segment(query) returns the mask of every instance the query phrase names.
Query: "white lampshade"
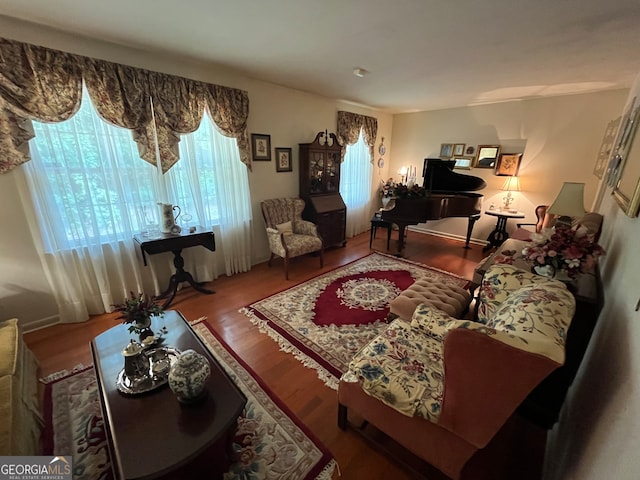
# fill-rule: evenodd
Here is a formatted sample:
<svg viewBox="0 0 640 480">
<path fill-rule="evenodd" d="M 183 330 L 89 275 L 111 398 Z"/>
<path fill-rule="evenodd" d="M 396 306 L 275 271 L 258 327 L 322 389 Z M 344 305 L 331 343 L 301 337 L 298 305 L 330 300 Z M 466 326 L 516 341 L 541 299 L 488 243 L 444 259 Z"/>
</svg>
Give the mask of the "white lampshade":
<svg viewBox="0 0 640 480">
<path fill-rule="evenodd" d="M 517 176 L 509 176 L 505 181 L 502 187 L 503 192 L 504 191 L 520 191 L 520 187 L 519 180 Z"/>
<path fill-rule="evenodd" d="M 512 211 L 512 205 L 515 198 L 511 192 L 521 191 L 520 190 L 519 180 L 517 176 L 509 176 L 505 181 L 502 187 L 502 190 L 507 192 L 506 196 L 503 199 L 503 203 L 502 210 Z"/>
<path fill-rule="evenodd" d="M 584 203 L 584 183 L 565 182 L 556 198 L 549 208 L 548 213 L 561 216 L 574 217 L 580 217 L 585 214 Z"/>
</svg>

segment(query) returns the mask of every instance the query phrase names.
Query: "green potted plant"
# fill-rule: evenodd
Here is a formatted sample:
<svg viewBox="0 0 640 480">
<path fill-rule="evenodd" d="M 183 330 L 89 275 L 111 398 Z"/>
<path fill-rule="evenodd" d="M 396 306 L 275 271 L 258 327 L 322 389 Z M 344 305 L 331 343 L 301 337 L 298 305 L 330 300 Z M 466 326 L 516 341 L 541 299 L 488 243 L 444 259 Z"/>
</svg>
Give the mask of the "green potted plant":
<svg viewBox="0 0 640 480">
<path fill-rule="evenodd" d="M 118 319 L 123 319 L 123 324 L 129 324 L 129 332 L 138 334 L 141 341 L 150 336 L 155 335 L 151 329 L 151 316 L 162 317 L 164 313 L 163 307 L 159 305 L 150 297 L 142 293 L 136 294 L 131 291 L 129 297 L 125 299 L 122 304 L 114 305 L 115 311 L 122 312 Z M 164 327 L 162 333 L 166 333 Z"/>
</svg>

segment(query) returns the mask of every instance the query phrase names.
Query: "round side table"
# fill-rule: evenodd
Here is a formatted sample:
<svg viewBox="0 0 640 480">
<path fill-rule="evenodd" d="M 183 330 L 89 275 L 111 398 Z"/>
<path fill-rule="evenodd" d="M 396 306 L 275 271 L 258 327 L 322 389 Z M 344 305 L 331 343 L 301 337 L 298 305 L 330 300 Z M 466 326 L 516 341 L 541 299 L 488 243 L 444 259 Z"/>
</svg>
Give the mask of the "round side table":
<svg viewBox="0 0 640 480">
<path fill-rule="evenodd" d="M 514 219 L 525 218 L 525 214 L 523 212 L 503 210 L 486 210 L 484 213 L 491 216 L 497 217 L 496 225 L 494 229 L 487 238 L 488 244 L 483 248 L 483 252 L 487 251 L 493 248 L 498 247 L 509 237 L 506 228 L 508 219 Z"/>
</svg>

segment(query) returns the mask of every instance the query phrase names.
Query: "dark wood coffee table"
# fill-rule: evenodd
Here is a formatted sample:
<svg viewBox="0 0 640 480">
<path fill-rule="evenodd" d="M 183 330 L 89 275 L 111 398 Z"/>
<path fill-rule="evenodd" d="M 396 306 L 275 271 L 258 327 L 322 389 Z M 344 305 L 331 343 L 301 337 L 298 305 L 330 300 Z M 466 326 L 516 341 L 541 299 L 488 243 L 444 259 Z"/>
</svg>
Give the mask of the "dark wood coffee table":
<svg viewBox="0 0 640 480">
<path fill-rule="evenodd" d="M 115 478 L 124 479 L 176 478 L 199 478 L 205 471 L 208 478 L 220 477 L 228 469 L 232 455 L 230 447 L 237 424 L 237 420 L 246 403 L 246 398 L 211 355 L 181 314 L 176 311 L 166 311 L 163 319 L 156 321 L 165 325 L 168 330 L 164 344 L 182 351 L 192 349 L 206 356 L 211 366 L 211 374 L 207 386 L 208 395 L 200 402 L 188 405 L 181 404 L 166 384 L 155 390 L 137 395 L 125 395 L 116 388 L 116 379 L 125 362 L 121 352 L 132 336 L 125 325 L 118 325 L 97 336 L 91 343 L 91 347 Z"/>
</svg>

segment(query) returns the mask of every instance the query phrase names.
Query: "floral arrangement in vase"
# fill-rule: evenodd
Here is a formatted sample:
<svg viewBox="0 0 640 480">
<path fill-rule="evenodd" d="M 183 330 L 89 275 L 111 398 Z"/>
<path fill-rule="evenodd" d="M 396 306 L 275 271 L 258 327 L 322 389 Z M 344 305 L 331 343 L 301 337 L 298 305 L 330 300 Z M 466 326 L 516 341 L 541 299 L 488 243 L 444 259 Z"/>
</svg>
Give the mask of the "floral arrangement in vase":
<svg viewBox="0 0 640 480">
<path fill-rule="evenodd" d="M 129 324 L 129 332 L 133 332 L 137 333 L 142 337 L 144 331 L 148 331 L 151 336 L 153 333 L 150 329 L 152 315 L 161 317 L 165 314 L 163 308 L 159 305 L 150 297 L 142 293 L 136 294 L 130 291 L 130 296 L 124 300 L 123 304 L 114 305 L 115 311 L 122 312 L 118 319 L 123 319 L 123 324 Z"/>
<path fill-rule="evenodd" d="M 565 272 L 569 278 L 573 279 L 580 273 L 588 273 L 593 272 L 598 257 L 606 254 L 605 250 L 588 236 L 585 230 L 579 226 L 573 227 L 558 224 L 550 234 L 540 236 L 543 242 L 523 248 L 522 256 L 533 263 L 534 270 L 538 273 L 553 277 L 560 272 Z"/>
<path fill-rule="evenodd" d="M 394 189 L 394 196 L 400 198 L 421 198 L 426 197 L 427 193 L 426 189 L 416 184 L 411 185 L 397 184 Z"/>
<path fill-rule="evenodd" d="M 384 198 L 389 198 L 393 197 L 394 193 L 394 189 L 396 188 L 396 184 L 391 177 L 386 182 L 382 180 L 381 179 L 381 184 L 379 192 L 381 197 Z"/>
</svg>

